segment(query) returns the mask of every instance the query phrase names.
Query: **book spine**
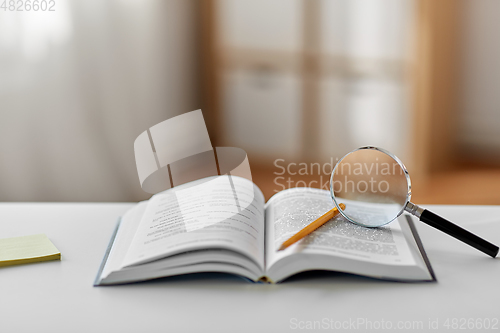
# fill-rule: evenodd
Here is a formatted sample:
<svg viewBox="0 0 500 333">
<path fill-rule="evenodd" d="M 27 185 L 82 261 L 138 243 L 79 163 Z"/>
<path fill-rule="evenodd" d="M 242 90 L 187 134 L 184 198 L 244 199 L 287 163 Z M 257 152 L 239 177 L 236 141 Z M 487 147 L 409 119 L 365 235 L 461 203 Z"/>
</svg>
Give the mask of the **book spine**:
<svg viewBox="0 0 500 333">
<path fill-rule="evenodd" d="M 437 279 L 435 275 L 432 267 L 422 243 L 419 235 L 413 221 L 412 217 L 409 215 L 405 215 L 407 221 L 414 238 L 418 248 L 420 252 L 430 274 L 433 279 L 433 281 L 437 281 Z"/>
<path fill-rule="evenodd" d="M 120 217 L 117 222 L 111 237 L 110 241 L 106 250 L 102 261 L 97 273 L 93 286 L 100 286 L 102 272 L 105 266 L 110 252 L 115 240 L 121 221 L 121 217 Z"/>
</svg>

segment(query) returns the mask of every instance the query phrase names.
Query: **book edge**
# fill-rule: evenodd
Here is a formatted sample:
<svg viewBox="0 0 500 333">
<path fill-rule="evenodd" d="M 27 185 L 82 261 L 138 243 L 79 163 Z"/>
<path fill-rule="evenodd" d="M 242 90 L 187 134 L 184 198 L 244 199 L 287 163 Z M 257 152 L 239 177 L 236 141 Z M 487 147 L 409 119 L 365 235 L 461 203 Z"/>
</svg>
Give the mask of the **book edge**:
<svg viewBox="0 0 500 333">
<path fill-rule="evenodd" d="M 437 282 L 437 279 L 426 252 L 423 246 L 423 244 L 416 228 L 413 220 L 411 216 L 409 215 L 405 215 L 405 217 L 407 221 L 418 248 L 424 262 L 432 278 L 433 279 L 429 281 Z"/>
<path fill-rule="evenodd" d="M 119 217 L 116 223 L 116 225 L 111 236 L 110 240 L 102 260 L 95 279 L 93 285 L 94 287 L 99 286 L 101 286 L 101 280 L 102 282 L 101 276 L 104 268 L 107 262 L 110 252 L 115 240 L 122 219 L 123 218 Z"/>
</svg>

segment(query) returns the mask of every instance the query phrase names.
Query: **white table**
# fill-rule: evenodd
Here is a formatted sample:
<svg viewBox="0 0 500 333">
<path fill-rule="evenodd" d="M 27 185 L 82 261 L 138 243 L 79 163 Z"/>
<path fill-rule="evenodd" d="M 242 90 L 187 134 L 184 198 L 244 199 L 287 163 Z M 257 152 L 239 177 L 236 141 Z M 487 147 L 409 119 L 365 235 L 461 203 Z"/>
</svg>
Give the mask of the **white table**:
<svg viewBox="0 0 500 333">
<path fill-rule="evenodd" d="M 493 259 L 470 247 L 421 223 L 416 223 L 425 247 L 438 279 L 438 283 L 395 283 L 337 273 L 316 277 L 298 279 L 278 285 L 252 284 L 233 278 L 180 279 L 172 278 L 131 285 L 107 287 L 92 287 L 93 282 L 116 221 L 132 204 L 99 203 L 81 204 L 51 203 L 2 203 L 0 207 L 0 238 L 45 233 L 62 253 L 63 260 L 0 268 L 0 332 L 172 332 L 195 331 L 220 332 L 253 332 L 312 331 L 300 328 L 320 323 L 319 331 L 327 331 L 341 324 L 350 330 L 404 325 L 428 330 L 430 325 L 439 325 L 439 330 L 444 331 L 447 318 L 451 330 L 454 319 L 457 325 L 470 318 L 487 325 L 486 318 L 500 326 L 500 259 Z M 496 244 L 500 244 L 500 206 L 427 206 L 428 208 Z"/>
</svg>

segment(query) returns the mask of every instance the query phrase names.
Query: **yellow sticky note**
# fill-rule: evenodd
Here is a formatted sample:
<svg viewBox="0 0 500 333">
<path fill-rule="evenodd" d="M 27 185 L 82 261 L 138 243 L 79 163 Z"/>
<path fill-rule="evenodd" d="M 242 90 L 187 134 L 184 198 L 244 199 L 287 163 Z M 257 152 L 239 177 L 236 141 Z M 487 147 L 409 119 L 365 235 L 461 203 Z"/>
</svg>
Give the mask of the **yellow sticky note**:
<svg viewBox="0 0 500 333">
<path fill-rule="evenodd" d="M 28 236 L 0 239 L 0 267 L 5 266 L 29 263 L 53 260 L 60 260 L 61 254 L 45 234 L 37 234 Z"/>
</svg>

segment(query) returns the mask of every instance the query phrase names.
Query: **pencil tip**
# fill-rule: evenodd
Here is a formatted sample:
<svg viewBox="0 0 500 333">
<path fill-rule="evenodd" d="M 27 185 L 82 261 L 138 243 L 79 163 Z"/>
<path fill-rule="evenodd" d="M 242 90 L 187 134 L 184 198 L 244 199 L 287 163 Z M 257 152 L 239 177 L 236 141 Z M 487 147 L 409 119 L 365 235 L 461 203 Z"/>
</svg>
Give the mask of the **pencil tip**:
<svg viewBox="0 0 500 333">
<path fill-rule="evenodd" d="M 285 247 L 283 243 L 278 250 L 278 251 L 282 251 L 282 250 L 286 249 L 286 245 Z"/>
</svg>

